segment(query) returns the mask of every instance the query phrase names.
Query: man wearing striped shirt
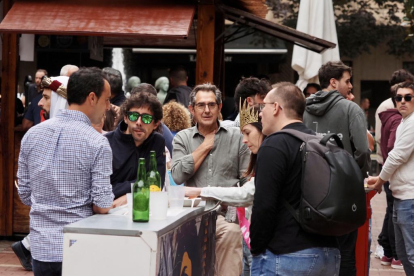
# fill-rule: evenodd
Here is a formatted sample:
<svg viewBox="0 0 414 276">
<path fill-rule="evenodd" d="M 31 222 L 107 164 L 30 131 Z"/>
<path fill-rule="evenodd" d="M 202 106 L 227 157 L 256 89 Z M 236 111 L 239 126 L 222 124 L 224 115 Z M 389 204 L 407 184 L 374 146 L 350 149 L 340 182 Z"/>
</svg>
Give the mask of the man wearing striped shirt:
<svg viewBox="0 0 414 276">
<path fill-rule="evenodd" d="M 31 207 L 30 220 L 31 251 L 33 259 L 33 267 L 34 275 L 61 275 L 63 254 L 63 226 L 72 223 L 97 213 L 107 213 L 112 206 L 113 198 L 110 176 L 112 172 L 112 153 L 107 139 L 93 129 L 91 123 L 99 123 L 110 105 L 110 86 L 99 69 L 85 68 L 73 74 L 69 80 L 67 90 L 69 109 L 60 111 L 57 116 L 30 129 L 23 138 L 19 159 L 18 178 L 19 186 L 18 193 L 23 203 Z"/>
</svg>

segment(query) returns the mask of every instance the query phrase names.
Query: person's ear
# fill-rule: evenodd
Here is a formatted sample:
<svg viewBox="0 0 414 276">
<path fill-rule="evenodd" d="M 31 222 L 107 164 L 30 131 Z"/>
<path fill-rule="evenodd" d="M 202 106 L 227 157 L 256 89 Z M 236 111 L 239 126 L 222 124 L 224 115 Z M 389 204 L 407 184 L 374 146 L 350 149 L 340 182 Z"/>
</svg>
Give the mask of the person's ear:
<svg viewBox="0 0 414 276">
<path fill-rule="evenodd" d="M 247 97 L 246 100 L 248 104 L 248 106 L 253 106 L 255 102 L 254 101 L 253 97 Z"/>
<path fill-rule="evenodd" d="M 88 98 L 89 101 L 92 106 L 96 105 L 98 100 L 98 99 L 95 93 L 94 92 L 90 92 L 87 98 Z"/>
<path fill-rule="evenodd" d="M 218 105 L 219 112 L 221 112 L 222 107 L 222 103 Z"/>
<path fill-rule="evenodd" d="M 279 104 L 280 103 L 276 102 L 274 104 L 274 109 L 273 113 L 275 116 L 279 113 L 281 109 Z"/>
<path fill-rule="evenodd" d="M 158 121 L 158 122 L 154 124 L 154 126 L 153 130 L 156 130 L 160 124 L 161 122 L 162 121 Z"/>
<path fill-rule="evenodd" d="M 190 112 L 194 118 L 194 112 L 195 114 L 194 109 L 193 105 L 189 105 L 188 107 Z"/>
<path fill-rule="evenodd" d="M 332 88 L 337 89 L 337 82 L 339 81 L 334 78 L 331 78 L 330 81 L 330 85 Z"/>
</svg>

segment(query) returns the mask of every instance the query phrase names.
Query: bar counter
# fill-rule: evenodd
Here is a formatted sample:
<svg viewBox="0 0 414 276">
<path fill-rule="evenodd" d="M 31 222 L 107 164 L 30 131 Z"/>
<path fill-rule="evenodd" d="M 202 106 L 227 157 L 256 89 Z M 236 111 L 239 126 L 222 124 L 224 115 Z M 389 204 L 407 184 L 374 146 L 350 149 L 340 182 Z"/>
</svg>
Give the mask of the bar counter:
<svg viewBox="0 0 414 276">
<path fill-rule="evenodd" d="M 193 208 L 185 207 L 181 210 L 168 210 L 167 219 L 163 220 L 151 220 L 147 223 L 135 223 L 127 209 L 122 207 L 113 214 L 101 215 L 95 215 L 64 227 L 63 276 L 102 275 L 187 275 L 214 275 L 216 212 L 211 210 L 206 210 L 205 205 L 201 205 Z"/>
</svg>

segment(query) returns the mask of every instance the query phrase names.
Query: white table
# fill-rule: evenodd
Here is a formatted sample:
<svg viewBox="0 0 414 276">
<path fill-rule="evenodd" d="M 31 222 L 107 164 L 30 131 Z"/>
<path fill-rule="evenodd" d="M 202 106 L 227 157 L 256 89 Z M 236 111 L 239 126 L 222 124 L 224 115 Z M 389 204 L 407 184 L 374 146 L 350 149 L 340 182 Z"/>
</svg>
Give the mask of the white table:
<svg viewBox="0 0 414 276">
<path fill-rule="evenodd" d="M 213 275 L 215 239 L 215 227 L 216 215 L 215 211 L 205 212 L 205 206 L 191 208 L 183 208 L 180 213 L 168 211 L 167 220 L 153 221 L 146 223 L 134 223 L 130 215 L 95 215 L 72 224 L 67 225 L 64 229 L 63 276 L 120 275 L 180 275 L 183 269 L 195 271 L 203 268 L 203 275 Z M 189 263 L 189 256 L 194 264 Z"/>
</svg>

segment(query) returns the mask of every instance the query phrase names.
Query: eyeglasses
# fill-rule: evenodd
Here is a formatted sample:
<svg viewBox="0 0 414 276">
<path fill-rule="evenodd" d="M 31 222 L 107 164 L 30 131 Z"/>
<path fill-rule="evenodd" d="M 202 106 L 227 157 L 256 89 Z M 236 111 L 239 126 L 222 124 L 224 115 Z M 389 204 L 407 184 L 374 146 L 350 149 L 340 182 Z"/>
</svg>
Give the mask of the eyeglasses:
<svg viewBox="0 0 414 276">
<path fill-rule="evenodd" d="M 403 95 L 398 95 L 394 97 L 395 101 L 397 102 L 401 102 L 403 98 L 405 98 L 403 99 L 407 102 L 410 102 L 412 100 L 413 96 L 412 95 L 408 95 L 402 96 Z"/>
<path fill-rule="evenodd" d="M 266 104 L 273 104 L 277 102 L 269 103 L 264 102 L 258 105 L 259 107 L 259 111 L 262 112 Z M 283 109 L 283 108 L 279 103 L 279 107 L 282 111 Z"/>
<path fill-rule="evenodd" d="M 195 106 L 198 110 L 202 111 L 205 110 L 205 107 L 208 106 L 209 110 L 213 110 L 217 107 L 217 103 L 215 102 L 211 102 L 207 103 L 199 103 L 195 104 Z"/>
<path fill-rule="evenodd" d="M 127 112 L 127 115 L 128 119 L 132 122 L 136 122 L 140 116 L 142 121 L 144 124 L 150 124 L 152 122 L 153 118 L 153 116 L 149 114 L 141 114 L 137 112 Z"/>
</svg>

